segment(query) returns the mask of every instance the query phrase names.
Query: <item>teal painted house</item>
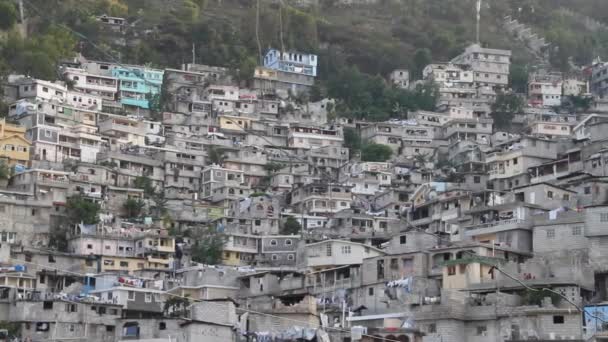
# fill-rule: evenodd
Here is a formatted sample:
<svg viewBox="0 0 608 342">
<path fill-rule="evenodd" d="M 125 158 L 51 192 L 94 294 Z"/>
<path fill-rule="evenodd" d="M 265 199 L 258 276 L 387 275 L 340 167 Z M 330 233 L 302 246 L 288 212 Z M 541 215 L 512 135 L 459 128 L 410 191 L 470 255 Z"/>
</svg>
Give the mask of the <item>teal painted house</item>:
<svg viewBox="0 0 608 342">
<path fill-rule="evenodd" d="M 163 70 L 134 66 L 122 67 L 124 66 L 115 66 L 112 70 L 112 76 L 118 79 L 119 83 L 119 93 L 121 103 L 125 106 L 139 107 L 145 109 L 149 109 L 149 99 L 154 95 L 160 93 L 163 80 L 164 71 Z"/>
</svg>

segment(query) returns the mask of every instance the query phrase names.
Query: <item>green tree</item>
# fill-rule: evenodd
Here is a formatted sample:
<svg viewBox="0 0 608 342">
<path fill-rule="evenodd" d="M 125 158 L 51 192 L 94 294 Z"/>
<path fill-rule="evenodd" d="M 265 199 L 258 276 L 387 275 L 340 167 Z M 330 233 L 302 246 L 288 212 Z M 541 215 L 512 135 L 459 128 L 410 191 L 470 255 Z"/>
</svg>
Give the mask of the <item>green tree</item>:
<svg viewBox="0 0 608 342">
<path fill-rule="evenodd" d="M 119 0 L 104 0 L 99 3 L 101 12 L 110 16 L 121 17 L 127 17 L 129 9 L 128 5 Z"/>
<path fill-rule="evenodd" d="M 522 98 L 514 94 L 503 94 L 498 94 L 496 101 L 492 106 L 492 111 L 491 115 L 494 121 L 494 127 L 498 130 L 509 130 L 511 127 L 512 121 L 515 115 L 523 110 L 524 102 Z"/>
<path fill-rule="evenodd" d="M 358 151 L 361 149 L 361 145 L 362 141 L 360 135 L 355 128 L 349 127 L 345 127 L 344 130 L 344 146 L 348 148 L 349 148 L 351 158 L 353 156 L 354 152 Z"/>
<path fill-rule="evenodd" d="M 422 48 L 424 49 L 417 49 L 414 54 L 412 72 L 413 78 L 417 80 L 422 79 L 423 73 L 424 68 L 432 62 L 432 57 L 430 49 Z"/>
<path fill-rule="evenodd" d="M 392 155 L 393 151 L 389 146 L 381 144 L 371 143 L 366 143 L 362 149 L 361 158 L 362 161 L 379 162 L 384 162 L 390 159 Z"/>
<path fill-rule="evenodd" d="M 145 204 L 143 200 L 134 198 L 128 198 L 123 204 L 123 210 L 125 211 L 127 219 L 128 218 L 134 218 L 139 217 L 142 213 L 145 206 Z"/>
<path fill-rule="evenodd" d="M 155 194 L 155 188 L 152 181 L 149 177 L 145 176 L 137 176 L 134 181 L 134 187 L 139 189 L 143 189 L 146 196 L 151 197 Z"/>
<path fill-rule="evenodd" d="M 310 101 L 315 102 L 319 101 L 323 99 L 323 97 L 320 85 L 317 83 L 315 83 L 312 87 L 309 95 Z"/>
<path fill-rule="evenodd" d="M 575 111 L 584 112 L 588 111 L 592 105 L 593 101 L 593 97 L 577 96 L 570 96 L 566 99 L 569 100 L 572 106 Z"/>
<path fill-rule="evenodd" d="M 13 2 L 8 0 L 0 0 L 0 30 L 9 30 L 14 26 L 17 21 L 17 11 Z"/>
<path fill-rule="evenodd" d="M 167 204 L 168 200 L 165 196 L 164 191 L 161 190 L 152 194 L 152 199 L 155 204 L 150 207 L 151 213 L 154 217 L 163 217 L 163 219 L 170 218 L 167 214 Z"/>
<path fill-rule="evenodd" d="M 300 233 L 302 228 L 300 223 L 293 217 L 289 216 L 283 224 L 281 231 L 281 234 L 286 235 L 296 235 Z"/>
<path fill-rule="evenodd" d="M 8 165 L 4 160 L 0 160 L 0 181 L 4 180 L 4 181 L 9 179 L 11 175 L 10 173 L 10 169 Z"/>
<path fill-rule="evenodd" d="M 226 240 L 224 235 L 219 233 L 214 228 L 208 228 L 196 235 L 194 244 L 192 247 L 192 260 L 199 263 L 208 264 L 212 265 L 221 263 L 223 250 Z"/>
<path fill-rule="evenodd" d="M 95 202 L 87 200 L 82 197 L 78 195 L 70 197 L 67 201 L 66 206 L 68 221 L 71 224 L 77 224 L 81 223 L 86 224 L 95 224 L 99 222 L 99 216 L 100 206 Z"/>
<path fill-rule="evenodd" d="M 208 163 L 212 164 L 216 164 L 221 166 L 223 165 L 226 158 L 225 151 L 225 149 L 220 148 L 212 146 L 208 150 L 207 157 Z"/>
<path fill-rule="evenodd" d="M 257 59 L 253 56 L 244 56 L 238 65 L 237 72 L 237 80 L 246 84 L 244 85 L 250 85 L 254 75 L 255 69 L 257 66 Z"/>
<path fill-rule="evenodd" d="M 188 298 L 178 297 L 174 296 L 170 296 L 165 302 L 163 308 L 163 312 L 165 315 L 178 316 L 183 316 L 183 311 L 187 309 L 190 304 L 190 299 Z"/>
<path fill-rule="evenodd" d="M 529 71 L 527 65 L 516 64 L 511 65 L 509 79 L 510 86 L 514 92 L 521 93 L 527 93 Z"/>
</svg>

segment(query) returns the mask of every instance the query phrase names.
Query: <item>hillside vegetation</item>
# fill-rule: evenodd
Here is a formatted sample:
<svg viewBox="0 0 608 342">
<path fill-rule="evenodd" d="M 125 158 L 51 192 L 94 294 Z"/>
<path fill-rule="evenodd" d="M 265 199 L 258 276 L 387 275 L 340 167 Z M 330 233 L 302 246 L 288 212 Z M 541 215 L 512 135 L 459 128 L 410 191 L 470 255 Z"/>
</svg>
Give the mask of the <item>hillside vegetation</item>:
<svg viewBox="0 0 608 342">
<path fill-rule="evenodd" d="M 192 60 L 193 45 L 197 63 L 225 66 L 235 69 L 235 76 L 245 84 L 249 81 L 263 51 L 271 46 L 312 52 L 319 55 L 319 85 L 315 95 L 331 95 L 343 100 L 341 110 L 360 117 L 368 115 L 378 119 L 396 115 L 403 109 L 429 108 L 429 91 L 421 99 L 420 92 L 395 93 L 383 88 L 376 76 L 385 77 L 394 68 L 409 68 L 415 78 L 420 76 L 423 66 L 432 61 L 448 61 L 475 40 L 475 0 L 380 0 L 377 4 L 344 6 L 338 0 L 319 0 L 318 5 L 301 7 L 289 0 L 174 0 L 24 0 L 29 38 L 20 37 L 16 29 L 18 12 L 12 0 L 0 0 L 4 33 L 0 45 L 0 73 L 17 72 L 48 79 L 58 78 L 55 67 L 59 59 L 81 53 L 90 58 L 164 67 L 177 67 Z M 606 19 L 593 12 L 608 13 L 608 9 L 594 12 L 592 4 L 604 9 L 608 2 L 600 0 L 485 0 L 482 8 L 481 45 L 513 50 L 514 76 L 519 89 L 525 82 L 525 74 L 535 59 L 521 43 L 504 32 L 503 19 L 509 14 L 551 41 L 550 60 L 554 67 L 566 71 L 571 65 L 568 58 L 580 65 L 588 63 L 595 57 L 608 54 L 608 32 L 588 30 L 579 20 L 563 13 L 565 7 L 600 20 Z M 102 14 L 125 17 L 130 24 L 123 36 L 104 30 L 95 17 Z M 356 92 L 339 84 L 345 81 L 356 83 Z M 360 94 L 375 95 L 373 99 L 359 98 Z"/>
</svg>

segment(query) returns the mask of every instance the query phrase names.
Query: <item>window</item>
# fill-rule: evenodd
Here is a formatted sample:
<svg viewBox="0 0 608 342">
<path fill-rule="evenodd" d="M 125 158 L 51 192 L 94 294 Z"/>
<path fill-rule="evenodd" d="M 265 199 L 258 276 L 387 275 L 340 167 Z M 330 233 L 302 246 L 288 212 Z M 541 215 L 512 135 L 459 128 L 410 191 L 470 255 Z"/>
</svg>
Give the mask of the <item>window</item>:
<svg viewBox="0 0 608 342">
<path fill-rule="evenodd" d="M 164 322 L 159 322 L 159 330 L 165 330 L 166 328 L 166 323 Z"/>
<path fill-rule="evenodd" d="M 48 258 L 48 262 L 53 263 L 55 263 L 55 259 L 53 255 L 49 255 Z"/>
<path fill-rule="evenodd" d="M 600 213 L 600 222 L 608 222 L 608 213 Z"/>
<path fill-rule="evenodd" d="M 288 239 L 286 240 L 285 241 L 285 245 L 286 245 L 288 246 L 293 244 L 292 240 Z"/>
<path fill-rule="evenodd" d="M 45 322 L 37 322 L 36 325 L 36 331 L 38 332 L 42 332 L 49 331 L 50 325 L 49 323 Z"/>
<path fill-rule="evenodd" d="M 481 180 L 480 176 L 475 176 L 473 177 L 473 181 L 475 184 L 479 184 L 481 181 Z"/>
<path fill-rule="evenodd" d="M 129 267 L 129 263 L 125 261 L 121 261 L 120 263 L 120 267 Z"/>
<path fill-rule="evenodd" d="M 487 327 L 485 326 L 477 326 L 476 329 L 476 335 L 479 336 L 486 336 L 487 332 Z"/>
<path fill-rule="evenodd" d="M 277 246 L 278 244 L 277 240 L 274 240 L 274 239 L 270 241 L 270 245 L 273 246 Z"/>
<path fill-rule="evenodd" d="M 582 227 L 580 226 L 574 226 L 576 227 L 572 227 L 572 235 L 577 236 L 582 234 Z"/>
<path fill-rule="evenodd" d="M 518 158 L 514 158 L 513 161 L 513 165 L 517 165 L 518 163 Z"/>
<path fill-rule="evenodd" d="M 44 130 L 45 137 L 50 137 L 52 136 L 52 132 L 49 130 Z"/>
<path fill-rule="evenodd" d="M 44 301 L 43 304 L 43 310 L 52 310 L 53 308 L 53 302 L 51 301 Z"/>
<path fill-rule="evenodd" d="M 152 294 L 150 293 L 145 293 L 145 302 L 148 303 L 152 302 Z"/>
<path fill-rule="evenodd" d="M 368 294 L 369 296 L 373 296 L 374 294 L 374 289 L 373 287 L 369 287 L 368 290 Z"/>
<path fill-rule="evenodd" d="M 254 221 L 255 225 L 256 226 L 261 226 L 261 220 L 256 220 Z"/>
<path fill-rule="evenodd" d="M 76 304 L 72 304 L 68 303 L 67 305 L 66 303 L 66 312 L 77 312 L 77 308 Z"/>
<path fill-rule="evenodd" d="M 584 190 L 584 194 L 590 194 L 591 192 L 591 187 L 585 187 Z"/>
<path fill-rule="evenodd" d="M 454 266 L 448 266 L 448 276 L 451 276 L 456 274 L 456 267 Z"/>
<path fill-rule="evenodd" d="M 400 237 L 400 244 L 406 244 L 407 239 L 406 236 L 407 235 L 403 235 L 401 236 Z"/>
<path fill-rule="evenodd" d="M 271 256 L 271 260 L 275 261 L 279 259 L 277 254 L 272 254 Z"/>
<path fill-rule="evenodd" d="M 42 91 L 44 92 L 48 92 L 49 91 L 48 87 L 42 87 Z"/>
<path fill-rule="evenodd" d="M 332 256 L 332 247 L 331 243 L 330 243 L 326 245 L 326 256 Z"/>
<path fill-rule="evenodd" d="M 87 244 L 87 249 L 93 249 L 93 245 L 91 244 Z"/>
<path fill-rule="evenodd" d="M 560 315 L 555 315 L 557 316 L 553 316 L 553 324 L 564 324 L 564 316 Z"/>
<path fill-rule="evenodd" d="M 547 229 L 546 231 L 546 235 L 547 239 L 551 239 L 555 238 L 555 230 L 553 229 Z"/>
<path fill-rule="evenodd" d="M 342 246 L 341 249 L 341 253 L 344 254 L 350 254 L 351 252 L 351 246 Z"/>
<path fill-rule="evenodd" d="M 291 261 L 295 260 L 295 255 L 293 254 L 288 254 L 287 258 L 290 262 Z"/>
<path fill-rule="evenodd" d="M 106 327 L 105 325 L 106 331 L 107 332 L 113 332 L 114 330 L 114 326 L 107 325 Z"/>
<path fill-rule="evenodd" d="M 552 191 L 548 191 L 547 193 L 547 197 L 551 199 L 553 198 L 553 193 Z"/>
<path fill-rule="evenodd" d="M 436 324 L 435 323 L 429 324 L 427 331 L 429 333 L 436 333 L 437 331 Z"/>
</svg>

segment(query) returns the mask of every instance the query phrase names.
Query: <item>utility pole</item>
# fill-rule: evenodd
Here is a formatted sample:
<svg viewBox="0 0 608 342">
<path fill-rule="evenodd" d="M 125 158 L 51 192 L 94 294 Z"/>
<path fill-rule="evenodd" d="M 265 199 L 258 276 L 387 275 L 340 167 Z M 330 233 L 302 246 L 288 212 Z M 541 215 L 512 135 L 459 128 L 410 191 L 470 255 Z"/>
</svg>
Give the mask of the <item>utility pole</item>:
<svg viewBox="0 0 608 342">
<path fill-rule="evenodd" d="M 24 22 L 24 15 L 23 0 L 19 0 L 19 6 L 20 20 L 23 25 Z"/>
<path fill-rule="evenodd" d="M 481 10 L 482 0 L 477 0 L 476 7 L 476 43 L 479 44 L 480 44 L 480 14 Z"/>
<path fill-rule="evenodd" d="M 195 43 L 193 43 L 192 46 L 192 64 L 194 65 L 196 62 L 196 54 Z"/>
</svg>

